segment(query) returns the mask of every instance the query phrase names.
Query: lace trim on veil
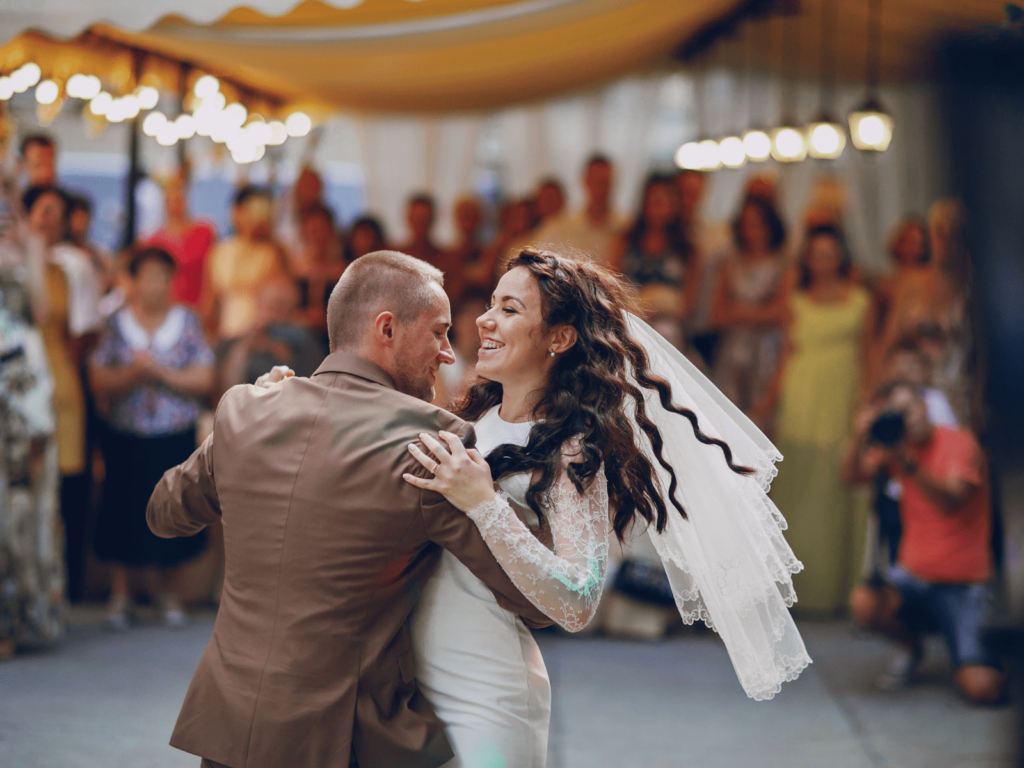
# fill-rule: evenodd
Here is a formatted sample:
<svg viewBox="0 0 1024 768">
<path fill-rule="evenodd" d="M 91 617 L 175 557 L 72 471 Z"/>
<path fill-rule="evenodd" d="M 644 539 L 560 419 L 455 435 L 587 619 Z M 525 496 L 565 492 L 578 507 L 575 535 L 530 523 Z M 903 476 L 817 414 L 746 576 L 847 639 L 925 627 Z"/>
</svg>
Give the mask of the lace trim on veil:
<svg viewBox="0 0 1024 768">
<path fill-rule="evenodd" d="M 701 619 L 722 637 L 740 682 L 749 697 L 767 701 L 781 690 L 781 683 L 794 680 L 811 661 L 788 609 L 797 601 L 791 577 L 803 568 L 784 538 L 785 518 L 767 495 L 782 456 L 766 436 L 689 361 L 641 319 L 629 314 L 627 320 L 631 336 L 646 350 L 651 372 L 671 385 L 673 402 L 695 412 L 702 431 L 729 444 L 736 462 L 754 468 L 754 474 L 742 477 L 729 469 L 719 448 L 698 443 L 688 420 L 663 408 L 656 392 L 644 389 L 646 412 L 664 437 L 663 456 L 680 476 L 678 496 L 688 514 L 686 521 L 671 509 L 668 524 L 660 535 L 652 525 L 647 531 L 664 564 L 682 620 L 688 624 Z M 638 428 L 638 442 L 658 471 L 663 490 L 669 487 L 670 478 L 657 461 L 650 443 Z"/>
</svg>

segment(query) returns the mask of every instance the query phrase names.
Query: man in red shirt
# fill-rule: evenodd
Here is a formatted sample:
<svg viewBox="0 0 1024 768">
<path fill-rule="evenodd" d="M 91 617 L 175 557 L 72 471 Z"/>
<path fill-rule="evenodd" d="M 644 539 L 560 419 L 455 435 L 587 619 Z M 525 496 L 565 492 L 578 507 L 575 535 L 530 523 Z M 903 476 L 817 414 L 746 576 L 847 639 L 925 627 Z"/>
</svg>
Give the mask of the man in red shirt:
<svg viewBox="0 0 1024 768">
<path fill-rule="evenodd" d="M 986 585 L 992 575 L 990 488 L 984 455 L 972 432 L 936 426 L 929 421 L 926 405 L 914 385 L 897 381 L 885 387 L 858 419 L 856 438 L 846 457 L 845 475 L 849 481 L 868 481 L 883 468 L 903 486 L 899 506 L 903 531 L 895 564 L 885 572 L 884 583 L 857 586 L 849 602 L 854 619 L 863 627 L 883 633 L 905 646 L 906 652 L 880 682 L 886 689 L 907 683 L 921 657 L 921 633 L 940 630 L 950 649 L 956 686 L 973 702 L 990 704 L 1002 699 L 1004 676 L 1000 661 L 985 644 L 982 635 L 989 597 Z M 888 419 L 888 430 L 878 419 Z"/>
</svg>

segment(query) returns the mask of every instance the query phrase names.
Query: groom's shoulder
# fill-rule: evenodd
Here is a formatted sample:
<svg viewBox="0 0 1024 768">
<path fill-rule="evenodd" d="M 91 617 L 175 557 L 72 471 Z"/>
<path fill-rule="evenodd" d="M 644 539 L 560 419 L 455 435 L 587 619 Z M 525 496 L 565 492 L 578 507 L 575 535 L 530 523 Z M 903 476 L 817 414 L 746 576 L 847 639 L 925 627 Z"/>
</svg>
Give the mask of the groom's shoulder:
<svg viewBox="0 0 1024 768">
<path fill-rule="evenodd" d="M 385 418 L 398 429 L 411 431 L 417 434 L 422 431 L 435 432 L 442 430 L 451 432 L 465 436 L 472 432 L 472 427 L 462 419 L 441 407 L 399 392 L 391 390 L 388 399 L 391 406 Z"/>
</svg>

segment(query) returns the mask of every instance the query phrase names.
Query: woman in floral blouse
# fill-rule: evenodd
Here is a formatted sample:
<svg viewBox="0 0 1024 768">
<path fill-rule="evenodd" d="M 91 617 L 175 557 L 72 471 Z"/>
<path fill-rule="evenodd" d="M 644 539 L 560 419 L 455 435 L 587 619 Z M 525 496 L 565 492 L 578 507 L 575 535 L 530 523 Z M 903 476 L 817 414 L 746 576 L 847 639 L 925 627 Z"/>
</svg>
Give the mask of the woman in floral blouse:
<svg viewBox="0 0 1024 768">
<path fill-rule="evenodd" d="M 105 438 L 106 482 L 96 531 L 95 554 L 112 564 L 112 591 L 107 620 L 112 629 L 127 629 L 129 605 L 127 567 L 155 568 L 161 577 L 161 608 L 166 624 L 177 627 L 187 620 L 175 590 L 176 567 L 199 554 L 205 546 L 205 536 L 162 540 L 151 533 L 144 518 L 149 495 L 166 470 L 185 460 L 196 447 L 196 425 L 202 401 L 214 383 L 213 354 L 205 340 L 197 317 L 189 310 L 170 301 L 176 261 L 165 250 L 151 246 L 134 253 L 128 266 L 131 283 L 127 305 L 108 320 L 101 340 L 90 361 L 89 381 L 108 428 Z"/>
</svg>

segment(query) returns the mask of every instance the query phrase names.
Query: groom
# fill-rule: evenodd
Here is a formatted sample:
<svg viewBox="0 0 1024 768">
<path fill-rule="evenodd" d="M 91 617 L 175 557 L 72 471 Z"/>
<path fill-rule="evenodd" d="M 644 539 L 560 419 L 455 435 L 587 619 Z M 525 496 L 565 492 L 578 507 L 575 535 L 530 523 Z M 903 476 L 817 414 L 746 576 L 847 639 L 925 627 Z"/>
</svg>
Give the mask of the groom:
<svg viewBox="0 0 1024 768">
<path fill-rule="evenodd" d="M 401 479 L 404 472 L 427 476 L 406 448 L 421 432 L 451 431 L 471 444 L 475 438 L 469 425 L 428 403 L 440 365 L 455 361 L 447 337 L 451 316 L 440 271 L 407 255 L 383 251 L 364 256 L 348 267 L 327 304 L 331 353 L 310 379 L 292 378 L 269 390 L 237 385 L 226 393 L 218 406 L 213 433 L 185 463 L 168 471 L 154 491 L 146 514 L 150 528 L 161 537 L 189 536 L 218 520 L 223 523 L 226 561 L 222 599 L 211 639 L 193 676 L 170 745 L 203 758 L 203 766 L 239 768 L 434 768 L 453 757 L 442 726 L 416 687 L 407 619 L 444 546 L 490 587 L 500 604 L 538 626 L 550 624 L 514 587 L 489 552 L 472 521 L 437 494 L 419 490 Z"/>
</svg>

